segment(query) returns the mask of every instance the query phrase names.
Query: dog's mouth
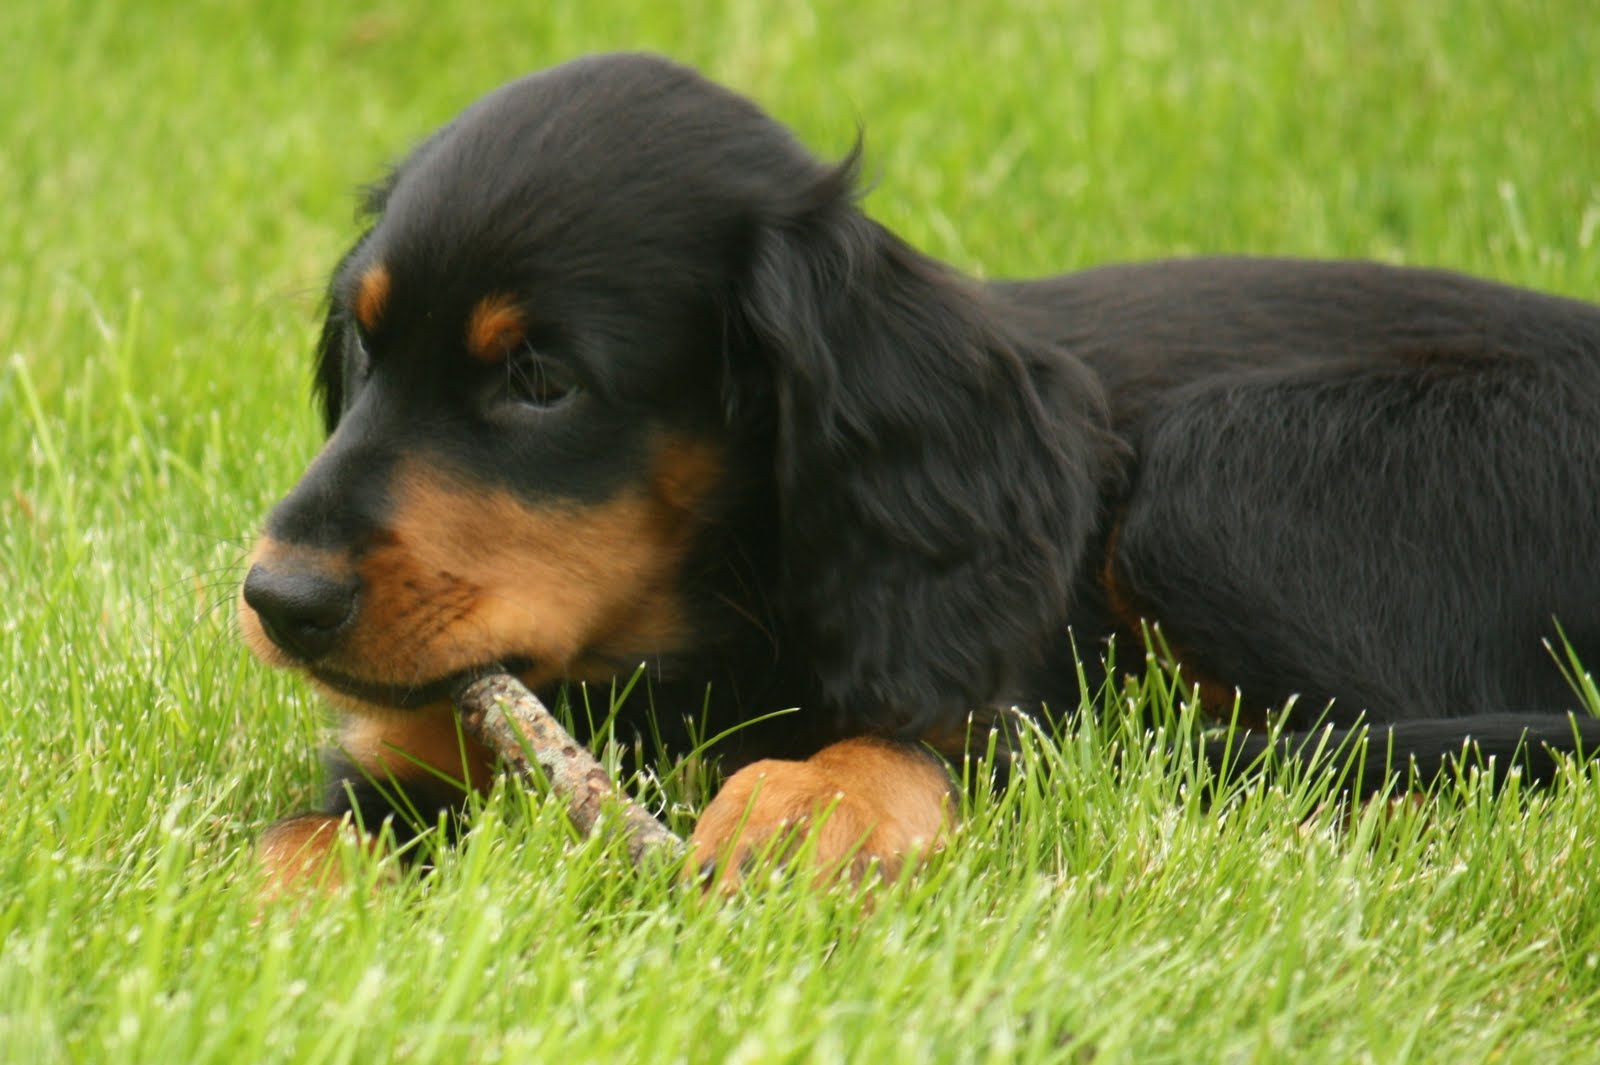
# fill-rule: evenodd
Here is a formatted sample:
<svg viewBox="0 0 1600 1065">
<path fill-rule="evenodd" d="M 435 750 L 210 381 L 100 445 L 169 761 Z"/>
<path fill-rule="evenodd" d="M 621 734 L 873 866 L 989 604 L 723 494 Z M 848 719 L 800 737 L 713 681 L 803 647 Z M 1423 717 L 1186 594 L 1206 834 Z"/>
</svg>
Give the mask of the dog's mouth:
<svg viewBox="0 0 1600 1065">
<path fill-rule="evenodd" d="M 315 666 L 305 667 L 310 677 L 320 685 L 360 702 L 393 709 L 407 710 L 453 701 L 461 689 L 474 680 L 491 673 L 501 672 L 524 674 L 533 670 L 535 663 L 527 657 L 511 657 L 502 660 L 466 668 L 441 677 L 402 684 L 396 684 L 359 679 L 337 671 Z"/>
</svg>

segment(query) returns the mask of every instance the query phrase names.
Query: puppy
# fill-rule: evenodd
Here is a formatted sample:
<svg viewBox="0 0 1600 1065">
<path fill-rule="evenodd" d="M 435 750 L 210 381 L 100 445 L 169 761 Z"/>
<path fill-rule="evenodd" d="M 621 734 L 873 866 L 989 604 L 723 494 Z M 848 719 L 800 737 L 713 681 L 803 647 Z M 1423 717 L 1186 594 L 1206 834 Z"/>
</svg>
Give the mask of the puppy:
<svg viewBox="0 0 1600 1065">
<path fill-rule="evenodd" d="M 1446 273 L 1359 263 L 1220 259 L 1106 267 L 1044 280 L 980 284 L 917 252 L 863 214 L 856 202 L 857 154 L 827 164 L 749 101 L 659 57 L 609 54 L 575 61 L 500 88 L 425 141 L 367 196 L 368 227 L 334 270 L 315 368 L 327 445 L 267 520 L 243 585 L 239 616 L 247 643 L 266 663 L 301 670 L 345 716 L 323 808 L 269 829 L 262 857 L 280 884 L 320 873 L 342 822 L 406 837 L 490 782 L 489 753 L 457 734 L 450 694 L 465 677 L 502 665 L 545 694 L 582 681 L 606 686 L 646 665 L 654 698 L 626 703 L 617 725 L 685 751 L 692 737 L 734 730 L 715 752 L 732 773 L 694 833 L 695 863 L 734 878 L 747 855 L 795 827 L 812 832 L 816 861 L 858 875 L 939 843 L 951 817 L 950 777 L 932 751 L 958 756 L 967 721 L 1013 705 L 1038 716 L 1079 706 L 1078 648 L 1097 686 L 1103 644 L 1161 633 L 1161 649 L 1215 711 L 1258 726 L 1235 750 L 1303 757 L 1306 730 L 1376 728 L 1351 777 L 1366 791 L 1389 787 L 1391 768 L 1425 779 L 1466 755 L 1548 779 L 1558 755 L 1600 740 L 1544 646 L 1560 627 L 1580 656 L 1600 657 L 1600 308 Z"/>
</svg>

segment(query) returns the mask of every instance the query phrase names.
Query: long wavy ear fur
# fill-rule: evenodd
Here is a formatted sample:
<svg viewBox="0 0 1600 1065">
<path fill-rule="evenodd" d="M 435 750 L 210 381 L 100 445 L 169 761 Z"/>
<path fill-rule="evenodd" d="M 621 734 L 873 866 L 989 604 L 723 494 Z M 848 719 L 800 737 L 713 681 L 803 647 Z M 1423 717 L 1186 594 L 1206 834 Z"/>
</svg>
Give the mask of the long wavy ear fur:
<svg viewBox="0 0 1600 1065">
<path fill-rule="evenodd" d="M 1100 481 L 1111 458 L 1104 403 L 1095 380 L 1080 363 L 1042 341 L 1018 336 L 988 291 L 913 250 L 861 213 L 853 202 L 854 155 L 822 182 L 795 217 L 765 222 L 756 235 L 742 310 L 769 377 L 775 416 L 782 617 L 842 725 L 907 736 L 953 722 L 1005 694 L 1047 640 L 1063 639 L 1074 579 L 1098 515 Z"/>
<path fill-rule="evenodd" d="M 371 235 L 371 226 L 382 213 L 402 171 L 410 160 L 419 157 L 440 138 L 435 134 L 423 142 L 406 161 L 396 166 L 381 180 L 365 186 L 360 191 L 356 219 L 366 227 L 360 237 L 342 257 L 334 270 L 330 287 L 324 298 L 324 318 L 317 345 L 312 393 L 321 413 L 325 434 L 331 435 L 341 418 L 345 396 L 344 365 L 350 340 L 350 321 L 335 300 L 332 285 L 360 253 Z"/>
</svg>

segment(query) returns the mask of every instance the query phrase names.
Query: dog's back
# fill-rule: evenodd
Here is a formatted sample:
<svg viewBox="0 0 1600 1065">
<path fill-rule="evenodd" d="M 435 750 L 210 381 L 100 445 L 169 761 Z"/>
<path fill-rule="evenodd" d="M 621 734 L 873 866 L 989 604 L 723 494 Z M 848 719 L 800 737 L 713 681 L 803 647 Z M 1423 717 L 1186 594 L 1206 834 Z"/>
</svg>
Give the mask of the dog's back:
<svg viewBox="0 0 1600 1065">
<path fill-rule="evenodd" d="M 1261 714 L 1298 695 L 1297 722 L 1310 723 L 1334 699 L 1333 720 L 1395 720 L 1570 709 L 1576 701 L 1545 645 L 1562 631 L 1582 657 L 1600 659 L 1600 564 L 1592 544 L 1600 523 L 1600 307 L 1448 273 L 1350 262 L 1202 259 L 1096 269 L 1038 283 L 997 286 L 1052 342 L 1089 365 L 1104 384 L 1118 434 L 1130 448 L 1127 490 L 1107 508 L 1104 617 L 1083 619 L 1136 634 L 1137 620 L 1155 621 L 1190 674 L 1228 697 L 1236 686 Z"/>
</svg>

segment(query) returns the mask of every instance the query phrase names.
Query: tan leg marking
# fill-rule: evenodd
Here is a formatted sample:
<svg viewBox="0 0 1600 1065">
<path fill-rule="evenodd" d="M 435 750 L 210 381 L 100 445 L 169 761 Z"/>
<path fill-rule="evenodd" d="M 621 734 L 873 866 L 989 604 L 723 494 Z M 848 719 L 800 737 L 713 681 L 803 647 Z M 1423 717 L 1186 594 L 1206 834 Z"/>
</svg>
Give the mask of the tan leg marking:
<svg viewBox="0 0 1600 1065">
<path fill-rule="evenodd" d="M 804 761 L 757 761 L 732 776 L 703 814 L 691 838 L 692 872 L 711 876 L 711 885 L 727 891 L 743 880 L 748 863 L 776 844 L 780 859 L 794 855 L 802 838 L 810 851 L 815 883 L 822 885 L 844 877 L 859 881 L 873 869 L 889 880 L 898 875 L 904 862 L 939 849 L 954 819 L 953 783 L 943 767 L 919 749 L 874 739 L 852 739 L 835 744 Z"/>
</svg>

